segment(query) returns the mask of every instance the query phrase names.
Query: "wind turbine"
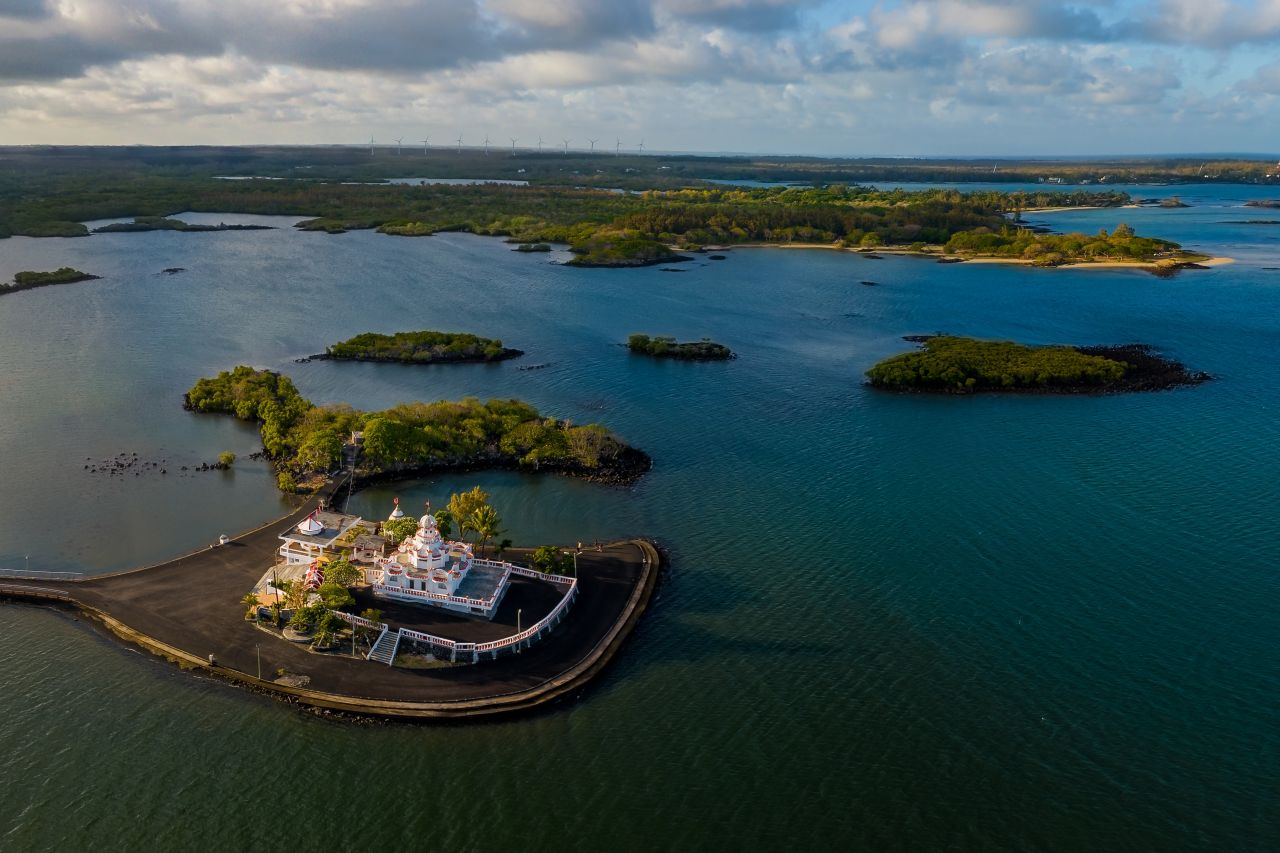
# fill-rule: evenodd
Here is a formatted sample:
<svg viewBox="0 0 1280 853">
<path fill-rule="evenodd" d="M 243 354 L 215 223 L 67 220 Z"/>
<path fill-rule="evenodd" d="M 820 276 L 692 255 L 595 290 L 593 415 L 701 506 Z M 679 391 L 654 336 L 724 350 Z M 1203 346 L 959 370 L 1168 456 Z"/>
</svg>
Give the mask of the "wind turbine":
<svg viewBox="0 0 1280 853">
<path fill-rule="evenodd" d="M 489 150 L 490 141 L 488 136 L 486 135 L 483 142 L 484 146 L 484 150 L 485 156 L 488 156 Z"/>
<path fill-rule="evenodd" d="M 402 138 L 396 138 L 397 146 L 397 156 L 401 155 L 401 148 Z"/>
<path fill-rule="evenodd" d="M 537 146 L 538 144 L 538 150 L 539 154 L 542 153 L 543 142 L 543 138 L 539 135 Z"/>
<path fill-rule="evenodd" d="M 369 150 L 371 155 L 374 153 L 375 145 L 375 138 L 371 135 L 369 146 L 370 146 Z"/>
<path fill-rule="evenodd" d="M 621 141 L 619 137 L 616 141 L 615 156 L 620 157 Z"/>
<path fill-rule="evenodd" d="M 564 139 L 563 142 L 565 155 L 567 156 L 568 152 L 568 149 L 570 141 L 569 139 Z"/>
<path fill-rule="evenodd" d="M 423 143 L 423 150 L 424 156 L 428 152 L 429 144 L 429 140 L 430 138 L 428 134 L 422 141 Z"/>
<path fill-rule="evenodd" d="M 510 138 L 511 144 L 511 149 L 512 155 L 514 158 L 516 149 L 517 138 L 513 137 Z"/>
<path fill-rule="evenodd" d="M 642 156 L 645 145 L 645 144 L 643 140 L 641 140 L 638 145 L 640 155 L 641 154 Z"/>
<path fill-rule="evenodd" d="M 590 146 L 590 153 L 594 153 L 594 146 L 598 140 L 596 139 L 588 139 Z"/>
<path fill-rule="evenodd" d="M 457 153 L 461 154 L 461 150 L 463 138 L 461 134 L 460 134 L 456 141 L 457 143 Z"/>
</svg>

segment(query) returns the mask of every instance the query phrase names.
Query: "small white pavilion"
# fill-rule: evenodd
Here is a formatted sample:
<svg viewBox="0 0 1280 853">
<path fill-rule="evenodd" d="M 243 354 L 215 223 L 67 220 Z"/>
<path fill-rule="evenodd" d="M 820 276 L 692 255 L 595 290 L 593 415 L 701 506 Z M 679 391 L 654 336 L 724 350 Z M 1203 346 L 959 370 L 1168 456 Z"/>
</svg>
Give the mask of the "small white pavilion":
<svg viewBox="0 0 1280 853">
<path fill-rule="evenodd" d="M 357 516 L 317 509 L 300 522 L 278 536 L 283 543 L 277 552 L 286 564 L 310 563 L 318 559 L 327 560 L 337 557 L 339 553 L 338 542 L 350 529 L 362 520 Z"/>
</svg>

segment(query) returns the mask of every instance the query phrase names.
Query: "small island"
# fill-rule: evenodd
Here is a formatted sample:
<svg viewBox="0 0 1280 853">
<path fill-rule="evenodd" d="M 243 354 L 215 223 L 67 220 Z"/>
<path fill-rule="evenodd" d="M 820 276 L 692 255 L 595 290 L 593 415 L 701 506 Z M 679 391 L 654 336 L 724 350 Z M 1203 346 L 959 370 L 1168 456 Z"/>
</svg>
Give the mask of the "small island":
<svg viewBox="0 0 1280 853">
<path fill-rule="evenodd" d="M 578 267 L 639 267 L 693 260 L 687 256 L 679 254 L 666 244 L 660 241 L 640 238 L 623 238 L 617 239 L 601 238 L 570 247 L 575 256 L 566 265 Z"/>
<path fill-rule="evenodd" d="M 10 293 L 52 285 L 73 283 L 100 279 L 100 276 L 89 274 L 70 267 L 63 267 L 50 272 L 22 271 L 15 274 L 13 283 L 8 284 L 0 283 L 0 294 Z"/>
<path fill-rule="evenodd" d="M 547 243 L 520 243 L 513 251 L 525 253 L 545 253 L 553 251 L 551 245 Z"/>
<path fill-rule="evenodd" d="M 365 333 L 327 347 L 325 353 L 314 357 L 319 359 L 349 360 L 419 364 L 491 362 L 518 357 L 524 354 L 521 350 L 504 347 L 501 340 L 489 339 L 466 333 L 455 333 L 424 330 L 389 334 Z"/>
<path fill-rule="evenodd" d="M 931 392 L 961 394 L 982 392 L 1029 393 L 1087 393 L 1153 391 L 1202 382 L 1211 378 L 1208 374 L 1189 371 L 1182 364 L 1158 356 L 1148 345 L 1132 344 L 1117 346 L 1029 346 L 1007 341 L 992 341 L 942 335 L 907 338 L 922 343 L 922 350 L 893 356 L 880 362 L 865 373 L 873 387 L 900 392 Z"/>
<path fill-rule="evenodd" d="M 1280 200 L 1252 200 L 1244 202 L 1244 206 L 1249 207 L 1272 209 L 1280 209 Z"/>
<path fill-rule="evenodd" d="M 211 378 L 200 378 L 184 396 L 184 408 L 194 412 L 231 414 L 240 419 L 259 423 L 265 453 L 277 472 L 279 489 L 288 492 L 311 492 L 321 487 L 350 453 L 355 455 L 354 475 L 357 483 L 396 479 L 438 471 L 512 468 L 560 473 L 609 484 L 632 484 L 652 466 L 648 454 L 627 445 L 601 424 L 578 425 L 541 415 L 533 406 L 518 400 L 477 400 L 404 403 L 383 411 L 360 411 L 344 405 L 317 405 L 302 397 L 290 379 L 276 372 L 241 366 Z"/>
<path fill-rule="evenodd" d="M 146 232 L 163 230 L 185 232 L 208 232 L 231 231 L 272 230 L 272 226 L 258 225 L 230 224 L 220 223 L 216 225 L 194 224 L 171 218 L 161 217 L 135 217 L 133 222 L 114 223 L 93 229 L 94 234 Z"/>
<path fill-rule="evenodd" d="M 727 346 L 705 339 L 695 342 L 677 342 L 672 336 L 651 336 L 643 334 L 634 334 L 628 337 L 627 345 L 630 352 L 660 358 L 667 358 L 680 360 L 699 361 L 729 360 L 737 357 Z"/>
</svg>

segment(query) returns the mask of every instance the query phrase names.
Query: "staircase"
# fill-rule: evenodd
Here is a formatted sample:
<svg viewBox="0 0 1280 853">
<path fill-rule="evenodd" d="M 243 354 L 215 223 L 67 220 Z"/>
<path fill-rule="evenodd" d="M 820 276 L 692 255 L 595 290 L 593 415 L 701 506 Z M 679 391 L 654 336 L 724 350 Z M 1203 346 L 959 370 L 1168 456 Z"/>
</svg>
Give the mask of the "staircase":
<svg viewBox="0 0 1280 853">
<path fill-rule="evenodd" d="M 367 656 L 367 659 L 388 665 L 393 665 L 400 638 L 399 630 L 393 633 L 385 624 L 382 630 Z"/>
</svg>

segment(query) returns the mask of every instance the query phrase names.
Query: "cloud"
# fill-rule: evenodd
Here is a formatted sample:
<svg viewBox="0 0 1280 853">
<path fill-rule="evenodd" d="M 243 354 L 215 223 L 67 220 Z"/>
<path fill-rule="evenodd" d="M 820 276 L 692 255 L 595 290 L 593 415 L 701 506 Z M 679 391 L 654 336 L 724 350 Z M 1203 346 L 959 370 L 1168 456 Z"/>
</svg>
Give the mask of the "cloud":
<svg viewBox="0 0 1280 853">
<path fill-rule="evenodd" d="M 398 127 L 451 122 L 467 135 L 633 134 L 647 127 L 696 147 L 811 150 L 858 146 L 892 151 L 894 139 L 938 146 L 1054 142 L 1085 133 L 1116 140 L 1213 114 L 1223 134 L 1252 119 L 1259 139 L 1276 128 L 1256 104 L 1277 93 L 1280 76 L 1263 47 L 1280 41 L 1280 0 L 585 0 L 182 0 L 0 0 L 0 142 L 55 140 L 68 128 L 134 140 L 288 141 Z M 1170 43 L 1180 45 L 1176 62 L 1168 57 Z"/>
</svg>

